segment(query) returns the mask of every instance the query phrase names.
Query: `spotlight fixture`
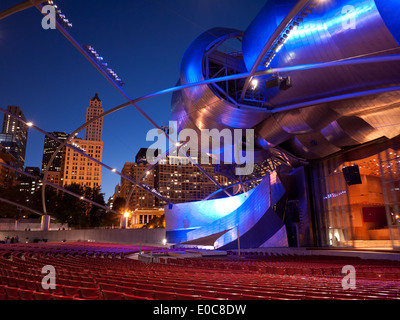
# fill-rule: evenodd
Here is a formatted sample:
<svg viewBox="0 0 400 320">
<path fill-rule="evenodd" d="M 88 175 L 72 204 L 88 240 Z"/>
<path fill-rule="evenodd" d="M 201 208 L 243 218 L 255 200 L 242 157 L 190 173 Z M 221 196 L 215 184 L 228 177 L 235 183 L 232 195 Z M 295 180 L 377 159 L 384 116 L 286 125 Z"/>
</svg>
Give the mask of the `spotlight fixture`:
<svg viewBox="0 0 400 320">
<path fill-rule="evenodd" d="M 267 89 L 271 89 L 274 88 L 279 87 L 280 90 L 284 90 L 285 91 L 289 89 L 293 86 L 292 82 L 291 77 L 282 77 L 276 76 L 266 81 L 265 84 Z"/>
<path fill-rule="evenodd" d="M 280 37 L 273 43 L 271 47 L 272 49 L 266 54 L 265 59 L 263 65 L 267 68 L 269 67 L 275 55 L 281 50 L 285 43 L 290 37 L 292 31 L 296 30 L 308 15 L 312 13 L 312 9 L 316 8 L 319 2 L 314 1 L 309 4 L 308 7 L 301 12 L 296 16 L 295 16 L 291 25 L 287 27 L 287 29 L 283 31 Z M 271 56 L 272 53 L 272 58 Z"/>
<path fill-rule="evenodd" d="M 88 54 L 95 60 L 96 64 L 106 72 L 118 85 L 122 86 L 126 83 L 123 83 L 121 79 L 112 69 L 108 67 L 108 63 L 104 62 L 104 58 L 98 53 L 95 50 L 91 45 L 84 45 L 83 47 Z"/>
<path fill-rule="evenodd" d="M 70 27 L 72 27 L 72 23 L 66 18 L 65 14 L 62 14 L 62 11 L 58 8 L 57 4 L 56 6 L 52 0 L 48 0 L 47 3 L 49 5 L 53 6 L 56 10 L 55 9 L 56 15 L 56 19 L 59 23 L 60 24 L 65 28 Z"/>
<path fill-rule="evenodd" d="M 257 79 L 253 79 L 251 82 L 251 86 L 252 90 L 256 90 L 258 86 L 259 82 Z"/>
</svg>

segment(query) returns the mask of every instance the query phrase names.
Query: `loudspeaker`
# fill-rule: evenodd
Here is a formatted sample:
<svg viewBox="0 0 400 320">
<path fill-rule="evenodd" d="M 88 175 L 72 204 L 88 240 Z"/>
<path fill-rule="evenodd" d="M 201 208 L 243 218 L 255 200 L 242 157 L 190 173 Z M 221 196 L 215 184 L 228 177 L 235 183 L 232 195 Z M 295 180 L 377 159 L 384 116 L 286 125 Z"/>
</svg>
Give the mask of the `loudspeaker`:
<svg viewBox="0 0 400 320">
<path fill-rule="evenodd" d="M 266 88 L 269 89 L 276 87 L 279 87 L 281 91 L 282 90 L 287 90 L 293 86 L 291 77 L 285 77 L 287 78 L 279 77 L 275 77 L 266 81 L 265 84 Z"/>
<path fill-rule="evenodd" d="M 274 77 L 274 78 L 267 80 L 265 83 L 266 88 L 269 89 L 280 86 L 281 80 L 282 79 L 278 77 Z"/>
<path fill-rule="evenodd" d="M 354 166 L 344 167 L 342 171 L 347 184 L 350 186 L 353 185 L 362 184 L 359 168 L 359 166 L 357 165 L 352 165 Z"/>
<path fill-rule="evenodd" d="M 280 85 L 280 90 L 287 90 L 291 88 L 293 84 L 292 85 L 292 81 L 290 77 L 286 77 L 288 78 L 281 78 Z"/>
</svg>

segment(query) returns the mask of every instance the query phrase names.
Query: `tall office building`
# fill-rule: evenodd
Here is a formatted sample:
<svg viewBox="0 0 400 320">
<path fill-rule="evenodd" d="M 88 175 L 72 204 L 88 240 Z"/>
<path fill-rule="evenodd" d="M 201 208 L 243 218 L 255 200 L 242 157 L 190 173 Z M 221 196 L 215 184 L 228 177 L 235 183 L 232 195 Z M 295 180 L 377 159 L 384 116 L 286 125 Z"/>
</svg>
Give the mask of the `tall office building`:
<svg viewBox="0 0 400 320">
<path fill-rule="evenodd" d="M 153 187 L 165 197 L 170 199 L 175 204 L 180 203 L 198 201 L 202 200 L 218 189 L 216 185 L 205 176 L 198 168 L 188 161 L 179 162 L 176 155 L 171 155 L 172 159 L 168 158 L 158 164 L 154 170 L 144 175 L 144 180 L 139 179 L 146 168 L 147 163 L 125 163 L 122 173 L 150 187 Z M 166 204 L 151 194 L 138 187 L 137 186 L 129 202 L 129 210 L 142 209 L 162 208 Z M 214 165 L 202 165 L 202 168 L 222 186 L 227 186 L 230 182 L 227 178 L 214 172 Z M 127 199 L 133 184 L 127 180 L 121 177 L 121 185 L 120 196 Z M 145 152 L 141 148 L 141 153 Z"/>
<path fill-rule="evenodd" d="M 144 172 L 146 168 L 146 164 L 142 163 L 139 164 L 135 163 L 125 163 L 121 173 L 126 176 L 132 178 L 136 181 L 151 187 L 155 187 L 155 178 L 154 171 L 150 174 L 145 175 L 143 180 L 140 180 L 140 175 Z M 129 208 L 132 210 L 139 208 L 154 208 L 156 205 L 156 200 L 154 196 L 148 192 L 139 187 L 136 187 L 129 202 Z M 133 184 L 128 180 L 121 177 L 120 196 L 126 200 L 127 200 Z"/>
<path fill-rule="evenodd" d="M 14 182 L 14 177 L 15 175 L 13 170 L 4 166 L 0 166 L 0 188 L 9 188 L 13 186 Z M 16 159 L 0 145 L 0 162 L 9 166 L 14 167 L 16 162 Z"/>
<path fill-rule="evenodd" d="M 47 164 L 48 164 L 52 156 L 58 147 L 59 147 L 60 143 L 52 139 L 47 136 L 45 136 L 43 152 L 42 163 L 42 174 L 46 171 L 59 172 L 61 171 L 61 163 L 63 154 L 62 150 L 58 152 L 53 161 L 50 167 L 51 168 L 47 168 Z M 59 140 L 63 142 L 67 139 L 69 135 L 64 132 L 50 132 L 50 134 Z"/>
<path fill-rule="evenodd" d="M 78 152 L 70 148 L 64 148 L 64 153 L 62 154 L 61 169 L 61 179 L 60 184 L 64 186 L 75 183 L 85 187 L 101 187 L 101 165 L 89 159 Z M 68 143 L 73 145 L 100 162 L 102 161 L 103 144 L 102 137 L 102 131 L 103 123 L 102 119 L 99 119 L 90 124 L 85 131 L 85 139 L 74 138 Z M 90 100 L 90 103 L 86 115 L 86 122 L 103 113 L 102 102 L 96 93 L 94 98 Z"/>
<path fill-rule="evenodd" d="M 5 114 L 3 120 L 2 133 L 0 136 L 0 144 L 10 153 L 15 157 L 17 162 L 16 165 L 18 169 L 22 170 L 24 169 L 26 148 L 27 143 L 28 131 L 28 126 L 22 122 L 14 118 L 7 114 Z M 27 121 L 24 115 L 19 106 L 8 106 L 7 111 L 17 116 L 22 120 Z"/>
<path fill-rule="evenodd" d="M 102 136 L 103 120 L 104 119 L 100 118 L 87 126 L 85 130 L 85 140 L 92 141 L 102 141 Z M 97 92 L 94 97 L 90 101 L 89 106 L 87 109 L 86 118 L 86 122 L 87 122 L 103 113 L 105 111 L 102 107 L 102 102 L 98 96 Z"/>
<path fill-rule="evenodd" d="M 24 193 L 27 197 L 29 194 L 33 195 L 34 193 L 39 191 L 43 184 L 43 180 L 41 178 L 40 168 L 38 167 L 26 167 L 24 171 L 29 174 L 39 178 L 40 179 L 32 178 L 33 177 L 22 175 L 24 176 L 19 177 L 18 182 L 17 182 L 19 186 L 19 191 Z"/>
<path fill-rule="evenodd" d="M 101 187 L 101 165 L 89 159 L 71 148 L 65 148 L 65 152 L 62 159 L 61 183 L 63 186 L 73 184 L 79 184 L 85 187 Z M 76 138 L 68 143 L 70 143 L 87 154 L 99 161 L 102 161 L 102 157 L 103 141 L 88 141 Z"/>
</svg>

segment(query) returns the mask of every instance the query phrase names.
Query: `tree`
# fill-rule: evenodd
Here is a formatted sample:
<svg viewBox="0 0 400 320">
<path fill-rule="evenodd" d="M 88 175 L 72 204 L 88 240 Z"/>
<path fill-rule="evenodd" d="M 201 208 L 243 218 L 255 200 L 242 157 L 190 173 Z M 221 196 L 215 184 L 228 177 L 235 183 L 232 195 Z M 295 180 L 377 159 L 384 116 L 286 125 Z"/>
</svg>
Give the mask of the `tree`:
<svg viewBox="0 0 400 320">
<path fill-rule="evenodd" d="M 165 228 L 165 214 L 162 214 L 164 215 L 154 217 L 153 219 L 146 224 L 143 228 L 151 229 L 160 228 Z"/>
<path fill-rule="evenodd" d="M 111 212 L 93 205 L 92 204 L 87 214 L 88 220 L 88 227 L 102 227 L 114 225 L 118 224 L 118 218 L 115 214 Z M 101 205 L 105 206 L 104 194 L 100 192 L 100 188 L 98 187 L 96 188 L 86 188 L 85 193 L 86 198 Z"/>
<path fill-rule="evenodd" d="M 13 186 L 9 188 L 0 188 L 0 197 L 22 205 L 27 207 L 31 207 L 28 201 L 27 195 L 25 192 L 21 192 L 19 186 Z M 23 217 L 37 217 L 37 215 L 29 211 L 21 209 L 16 206 L 2 202 L 0 202 L 0 217 L 5 218 L 10 218 L 18 220 Z"/>
<path fill-rule="evenodd" d="M 124 198 L 120 197 L 116 197 L 113 204 L 113 210 L 122 214 L 124 214 L 125 207 L 126 203 L 126 200 Z"/>
<path fill-rule="evenodd" d="M 118 225 L 120 217 L 108 211 L 63 191 L 57 190 L 50 186 L 46 186 L 46 210 L 47 214 L 53 217 L 59 222 L 74 228 L 91 228 Z M 43 213 L 42 194 L 42 190 L 40 189 L 33 193 L 21 192 L 19 186 L 6 189 L 0 189 L 0 197 L 10 200 Z M 101 205 L 105 206 L 104 194 L 100 192 L 100 187 L 92 188 L 88 187 L 84 187 L 78 184 L 72 184 L 63 187 L 66 189 L 85 198 Z M 23 216 L 33 218 L 37 217 L 37 215 L 28 211 L 20 210 L 15 206 L 0 202 L 0 217 L 18 219 Z"/>
</svg>

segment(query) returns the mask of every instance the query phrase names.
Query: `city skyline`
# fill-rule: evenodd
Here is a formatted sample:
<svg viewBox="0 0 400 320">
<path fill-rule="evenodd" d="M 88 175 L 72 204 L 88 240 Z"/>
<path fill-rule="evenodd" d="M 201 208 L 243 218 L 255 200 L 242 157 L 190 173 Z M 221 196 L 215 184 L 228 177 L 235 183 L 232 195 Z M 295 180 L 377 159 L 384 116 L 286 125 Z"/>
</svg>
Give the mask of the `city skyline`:
<svg viewBox="0 0 400 320">
<path fill-rule="evenodd" d="M 264 6 L 265 0 L 255 0 L 248 4 L 240 0 L 200 1 L 170 1 L 166 3 L 151 0 L 143 2 L 114 1 L 112 9 L 104 3 L 89 1 L 81 3 L 74 1 L 56 1 L 59 6 L 73 24 L 69 32 L 82 44 L 90 44 L 102 55 L 126 84 L 123 88 L 134 98 L 177 85 L 181 59 L 189 44 L 204 31 L 216 25 L 245 30 L 255 15 Z M 108 110 L 126 101 L 71 45 L 57 30 L 42 30 L 41 23 L 42 16 L 36 9 L 32 8 L 2 20 L 0 27 L 0 46 L 3 58 L 0 64 L 2 70 L 0 104 L 2 108 L 12 105 L 19 105 L 28 120 L 47 132 L 71 132 L 84 123 L 87 102 L 97 91 L 103 103 L 104 110 Z M 146 142 L 146 132 L 153 128 L 132 106 L 105 118 L 103 131 L 104 151 L 103 162 L 121 171 L 124 163 L 132 161 L 140 148 L 149 146 L 152 142 Z M 171 119 L 170 108 L 171 95 L 165 95 L 142 103 L 138 105 L 160 125 L 167 125 Z M 33 130 L 29 130 L 25 166 L 41 167 L 44 137 Z M 106 201 L 112 194 L 121 177 L 103 169 L 102 188 Z M 0 9 L 4 10 L 19 2 L 8 0 L 0 3 Z M 83 131 L 77 137 L 84 138 Z"/>
</svg>

